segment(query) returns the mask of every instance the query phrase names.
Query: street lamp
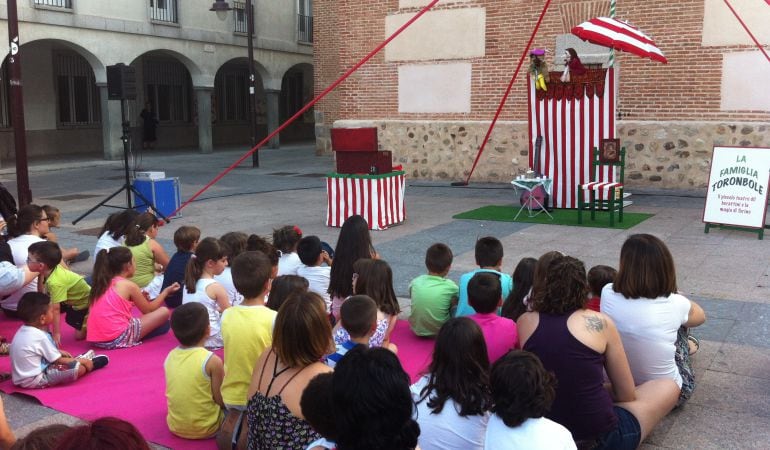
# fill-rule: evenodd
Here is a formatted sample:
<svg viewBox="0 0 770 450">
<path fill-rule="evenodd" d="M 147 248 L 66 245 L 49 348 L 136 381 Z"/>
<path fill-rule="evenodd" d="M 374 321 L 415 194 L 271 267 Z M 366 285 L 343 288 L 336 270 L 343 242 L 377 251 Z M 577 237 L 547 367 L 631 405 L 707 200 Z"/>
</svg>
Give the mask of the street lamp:
<svg viewBox="0 0 770 450">
<path fill-rule="evenodd" d="M 254 63 L 253 46 L 254 22 L 252 0 L 245 0 L 246 17 L 247 25 L 247 37 L 249 76 L 249 102 L 250 108 L 249 119 L 251 130 L 251 145 L 252 149 L 256 145 L 258 133 L 256 115 L 256 90 L 255 85 L 256 79 L 256 75 Z M 226 0 L 216 0 L 213 4 L 210 10 L 215 12 L 220 20 L 226 20 L 228 13 L 232 9 Z M 259 155 L 257 150 L 252 153 L 252 167 L 256 168 L 259 167 Z"/>
</svg>

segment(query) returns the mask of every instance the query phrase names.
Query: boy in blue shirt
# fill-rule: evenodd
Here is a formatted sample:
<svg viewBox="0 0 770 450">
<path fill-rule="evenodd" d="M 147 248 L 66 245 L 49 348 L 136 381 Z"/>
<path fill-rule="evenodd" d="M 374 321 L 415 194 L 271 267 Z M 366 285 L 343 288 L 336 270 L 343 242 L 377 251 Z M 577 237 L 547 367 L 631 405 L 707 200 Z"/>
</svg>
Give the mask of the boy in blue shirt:
<svg viewBox="0 0 770 450">
<path fill-rule="evenodd" d="M 473 276 L 480 272 L 486 272 L 497 274 L 500 278 L 502 293 L 502 298 L 506 299 L 513 287 L 513 282 L 511 276 L 500 271 L 502 265 L 504 250 L 501 242 L 495 237 L 488 236 L 480 238 L 476 243 L 475 248 L 475 259 L 479 269 L 464 274 L 460 277 L 459 290 L 459 300 L 456 312 L 454 317 L 468 316 L 476 313 L 475 309 L 469 305 L 468 298 L 468 283 Z"/>
<path fill-rule="evenodd" d="M 347 299 L 343 304 L 340 311 L 340 319 L 341 325 L 349 334 L 350 340 L 336 346 L 336 352 L 326 357 L 326 364 L 333 368 L 340 359 L 351 349 L 357 345 L 369 345 L 369 340 L 376 330 L 377 322 L 377 313 L 378 309 L 374 300 L 368 296 L 364 295 L 354 295 Z"/>
</svg>

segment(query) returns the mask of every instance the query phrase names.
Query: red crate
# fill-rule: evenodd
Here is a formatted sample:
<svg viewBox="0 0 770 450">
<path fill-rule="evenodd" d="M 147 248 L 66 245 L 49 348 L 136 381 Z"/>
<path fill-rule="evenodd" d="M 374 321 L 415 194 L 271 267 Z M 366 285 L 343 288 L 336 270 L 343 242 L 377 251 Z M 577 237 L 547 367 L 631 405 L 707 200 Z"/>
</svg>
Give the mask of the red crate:
<svg viewBox="0 0 770 450">
<path fill-rule="evenodd" d="M 390 151 L 381 151 L 379 152 L 339 152 L 335 153 L 336 159 L 336 169 L 337 173 L 346 174 L 383 174 L 392 172 L 392 155 Z"/>
<path fill-rule="evenodd" d="M 332 128 L 331 133 L 332 147 L 333 151 L 342 152 L 378 152 L 377 128 Z"/>
</svg>

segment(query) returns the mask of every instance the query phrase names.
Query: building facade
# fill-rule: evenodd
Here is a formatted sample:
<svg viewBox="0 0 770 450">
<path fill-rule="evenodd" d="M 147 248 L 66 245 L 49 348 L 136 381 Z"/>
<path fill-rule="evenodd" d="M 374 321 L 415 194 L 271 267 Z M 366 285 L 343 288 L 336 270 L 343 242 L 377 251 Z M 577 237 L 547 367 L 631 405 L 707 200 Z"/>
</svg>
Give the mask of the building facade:
<svg viewBox="0 0 770 450">
<path fill-rule="evenodd" d="M 107 67 L 121 62 L 136 68 L 137 99 L 128 101 L 127 116 L 131 123 L 134 148 L 141 148 L 141 125 L 140 112 L 148 102 L 158 117 L 157 148 L 195 148 L 208 153 L 216 146 L 249 144 L 251 137 L 245 1 L 228 1 L 231 10 L 224 14 L 211 13 L 212 0 L 17 0 L 19 21 L 20 49 L 28 155 L 32 157 L 73 154 L 103 155 L 107 159 L 122 158 L 123 151 L 120 101 L 108 100 Z M 254 18 L 254 57 L 256 68 L 256 114 L 259 140 L 304 105 L 313 95 L 312 39 L 313 33 L 312 0 L 253 0 Z M 0 88 L 0 160 L 6 162 L 15 158 L 9 108 L 7 70 L 4 58 Z M 280 140 L 313 139 L 312 113 L 281 133 Z M 0 39 L 8 43 L 7 2 L 0 1 Z"/>
<path fill-rule="evenodd" d="M 331 152 L 330 127 L 377 126 L 381 150 L 392 150 L 395 162 L 403 164 L 411 177 L 438 180 L 463 180 L 469 173 L 484 136 L 546 2 L 526 0 L 442 0 L 316 107 L 316 139 L 318 152 Z M 653 38 L 669 59 L 666 65 L 625 53 L 616 53 L 615 135 L 627 149 L 626 184 L 662 188 L 701 188 L 707 185 L 711 154 L 714 145 L 770 147 L 770 64 L 722 0 L 640 1 L 617 0 L 617 18 L 631 22 Z M 398 0 L 358 1 L 315 0 L 315 55 L 316 91 L 322 90 L 427 4 L 429 0 Z M 505 182 L 527 169 L 532 139 L 528 131 L 527 63 L 526 59 L 471 181 Z M 609 15 L 610 0 L 567 1 L 553 0 L 547 10 L 531 47 L 547 48 L 546 59 L 552 70 L 562 70 L 564 49 L 573 46 L 587 64 L 607 68 L 608 50 L 584 43 L 569 33 L 573 26 L 590 18 Z M 770 7 L 763 1 L 730 0 L 735 9 L 766 50 L 770 42 Z"/>
</svg>

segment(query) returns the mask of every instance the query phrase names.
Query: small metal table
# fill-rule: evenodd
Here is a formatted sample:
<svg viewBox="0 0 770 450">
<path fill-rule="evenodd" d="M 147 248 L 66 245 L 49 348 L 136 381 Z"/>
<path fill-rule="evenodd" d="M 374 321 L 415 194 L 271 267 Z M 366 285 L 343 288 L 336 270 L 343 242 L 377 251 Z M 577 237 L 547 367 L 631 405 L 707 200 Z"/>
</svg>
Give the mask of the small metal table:
<svg viewBox="0 0 770 450">
<path fill-rule="evenodd" d="M 515 221 L 523 210 L 527 210 L 529 219 L 535 217 L 541 213 L 545 213 L 553 221 L 553 216 L 548 212 L 544 206 L 532 193 L 536 188 L 541 187 L 550 195 L 553 180 L 551 178 L 539 177 L 540 178 L 526 179 L 515 179 L 511 181 L 511 183 L 516 191 L 519 189 L 529 192 L 529 195 L 523 205 L 522 204 L 514 219 Z"/>
</svg>

